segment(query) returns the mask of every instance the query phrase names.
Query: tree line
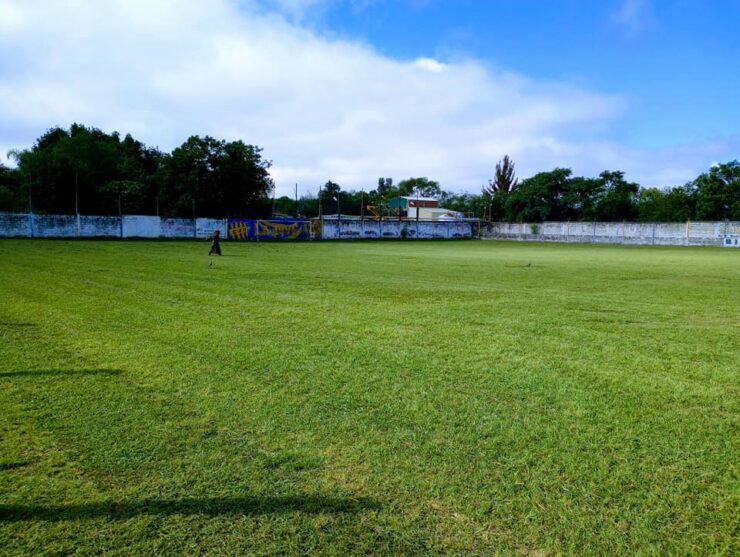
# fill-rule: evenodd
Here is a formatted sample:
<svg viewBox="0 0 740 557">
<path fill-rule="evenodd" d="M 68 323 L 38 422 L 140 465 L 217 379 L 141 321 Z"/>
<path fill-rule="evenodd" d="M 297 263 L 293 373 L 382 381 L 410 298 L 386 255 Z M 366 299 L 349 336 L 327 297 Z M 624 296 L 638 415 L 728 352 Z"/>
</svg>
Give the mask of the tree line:
<svg viewBox="0 0 740 557">
<path fill-rule="evenodd" d="M 569 168 L 556 168 L 518 181 L 513 161 L 506 155 L 495 167 L 494 175 L 480 193 L 455 193 L 443 190 L 438 182 L 425 177 L 408 178 L 395 184 L 393 178 L 379 178 L 375 186 L 366 190 L 344 190 L 332 180 L 316 188 L 316 194 L 304 194 L 299 198 L 285 196 L 273 198 L 274 184 L 269 172 L 272 162 L 263 157 L 262 148 L 239 141 L 227 141 L 193 135 L 169 154 L 148 146 L 130 136 L 110 133 L 75 123 L 69 129 L 54 127 L 41 136 L 30 149 L 9 151 L 8 156 L 16 161 L 16 169 L 0 164 L 0 211 L 28 211 L 63 214 L 154 214 L 173 217 L 250 217 L 265 218 L 277 215 L 311 217 L 321 214 L 390 215 L 389 202 L 397 196 L 433 197 L 440 201 L 440 205 L 470 217 L 512 222 L 571 221 L 631 221 L 740 220 L 740 164 L 738 160 L 716 165 L 684 185 L 666 189 L 643 187 L 626 179 L 622 171 L 604 171 L 597 177 L 575 177 Z"/>
<path fill-rule="evenodd" d="M 74 123 L 69 129 L 54 127 L 40 137 L 31 149 L 10 151 L 8 155 L 18 163 L 15 169 L 0 166 L 0 211 L 33 211 L 43 213 L 111 215 L 122 213 L 149 214 L 176 217 L 269 217 L 273 184 L 269 172 L 271 162 L 263 158 L 261 148 L 238 141 L 227 142 L 209 137 L 192 136 L 169 154 L 145 145 L 130 135 L 121 138 L 117 131 L 110 134 Z"/>
</svg>

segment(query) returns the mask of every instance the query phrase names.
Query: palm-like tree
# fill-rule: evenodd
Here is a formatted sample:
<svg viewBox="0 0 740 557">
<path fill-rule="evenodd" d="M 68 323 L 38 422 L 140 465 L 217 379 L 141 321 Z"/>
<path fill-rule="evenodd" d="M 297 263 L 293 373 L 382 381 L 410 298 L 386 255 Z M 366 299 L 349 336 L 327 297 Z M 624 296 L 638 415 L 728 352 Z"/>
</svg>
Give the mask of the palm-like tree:
<svg viewBox="0 0 740 557">
<path fill-rule="evenodd" d="M 515 175 L 514 164 L 508 155 L 505 155 L 503 159 L 496 164 L 495 171 L 495 175 L 494 179 L 489 180 L 488 186 L 484 186 L 483 193 L 492 197 L 498 193 L 506 194 L 510 193 L 518 184 L 518 180 Z"/>
<path fill-rule="evenodd" d="M 495 178 L 488 180 L 488 185 L 483 187 L 483 194 L 489 197 L 488 217 L 489 221 L 492 217 L 494 205 L 494 201 L 497 197 L 499 202 L 503 202 L 503 198 L 509 195 L 518 185 L 518 180 L 515 175 L 514 168 L 514 164 L 508 155 L 505 155 L 503 159 L 496 164 L 495 171 Z"/>
</svg>

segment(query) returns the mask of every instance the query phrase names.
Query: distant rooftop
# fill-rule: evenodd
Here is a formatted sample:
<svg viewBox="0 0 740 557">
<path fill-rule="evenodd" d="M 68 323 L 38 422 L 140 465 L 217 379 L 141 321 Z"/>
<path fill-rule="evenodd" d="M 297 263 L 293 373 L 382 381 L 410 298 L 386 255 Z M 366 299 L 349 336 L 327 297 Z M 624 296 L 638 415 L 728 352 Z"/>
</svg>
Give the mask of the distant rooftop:
<svg viewBox="0 0 740 557">
<path fill-rule="evenodd" d="M 405 196 L 400 196 L 401 199 L 404 199 L 414 201 L 421 201 L 438 202 L 439 200 L 435 198 L 429 197 L 425 197 Z"/>
</svg>

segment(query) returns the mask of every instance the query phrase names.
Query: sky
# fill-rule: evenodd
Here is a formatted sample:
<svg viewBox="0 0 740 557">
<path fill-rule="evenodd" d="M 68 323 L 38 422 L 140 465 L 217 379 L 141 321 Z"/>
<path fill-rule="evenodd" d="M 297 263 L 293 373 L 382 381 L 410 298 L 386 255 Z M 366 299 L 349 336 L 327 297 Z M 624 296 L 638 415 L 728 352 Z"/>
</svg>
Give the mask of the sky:
<svg viewBox="0 0 740 557">
<path fill-rule="evenodd" d="M 132 136 L 168 152 L 195 134 L 259 145 L 272 165 L 277 194 L 314 193 L 329 179 L 348 189 L 373 189 L 381 176 L 397 180 L 422 175 L 439 182 L 445 190 L 478 192 L 492 175 L 497 161 L 507 154 L 514 160 L 519 178 L 558 167 L 571 168 L 576 175 L 594 176 L 604 170 L 620 170 L 644 187 L 682 185 L 715 164 L 740 158 L 740 0 L 188 0 L 0 0 L 0 162 L 8 163 L 7 150 L 30 147 L 47 129 L 76 122 Z"/>
</svg>

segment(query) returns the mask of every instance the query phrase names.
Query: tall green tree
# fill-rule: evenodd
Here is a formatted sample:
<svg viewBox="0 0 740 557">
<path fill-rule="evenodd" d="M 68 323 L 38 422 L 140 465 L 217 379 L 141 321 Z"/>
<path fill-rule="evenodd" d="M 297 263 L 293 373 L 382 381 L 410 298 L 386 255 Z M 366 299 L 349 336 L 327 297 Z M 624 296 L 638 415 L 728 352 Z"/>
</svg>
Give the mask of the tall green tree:
<svg viewBox="0 0 740 557">
<path fill-rule="evenodd" d="M 185 217 L 198 216 L 219 218 L 228 217 L 268 217 L 272 206 L 269 198 L 274 186 L 269 173 L 271 162 L 263 159 L 261 155 L 262 149 L 239 141 L 227 142 L 210 137 L 192 136 L 162 161 L 161 180 L 162 186 L 161 199 L 168 215 Z"/>
<path fill-rule="evenodd" d="M 17 161 L 22 183 L 30 190 L 34 210 L 51 213 L 113 214 L 118 212 L 119 195 L 122 189 L 121 183 L 125 183 L 131 207 L 152 212 L 155 208 L 156 185 L 154 179 L 161 155 L 156 149 L 149 149 L 129 136 L 122 141 L 118 133 L 107 134 L 97 129 L 74 124 L 68 129 L 52 128 L 40 137 L 31 149 L 13 152 Z"/>
<path fill-rule="evenodd" d="M 11 169 L 0 162 L 0 211 L 23 211 L 21 194 L 19 191 L 19 172 L 15 169 Z"/>
<path fill-rule="evenodd" d="M 483 188 L 484 194 L 492 197 L 498 194 L 507 194 L 512 192 L 517 186 L 519 182 L 515 173 L 515 165 L 508 155 L 505 155 L 503 159 L 496 164 L 495 169 L 494 178 L 488 180 L 488 186 Z"/>
<path fill-rule="evenodd" d="M 469 218 L 481 218 L 487 212 L 489 205 L 489 200 L 488 196 L 469 193 L 455 193 L 443 191 L 439 199 L 440 203 L 442 207 L 462 213 Z"/>
<path fill-rule="evenodd" d="M 638 220 L 645 222 L 680 222 L 693 219 L 695 214 L 696 194 L 693 184 L 689 184 L 664 190 L 657 188 L 643 188 L 639 191 L 637 204 L 638 214 Z"/>
<path fill-rule="evenodd" d="M 442 190 L 438 182 L 429 179 L 425 177 L 417 177 L 403 180 L 398 184 L 398 194 L 402 196 L 412 196 L 436 198 L 442 195 Z"/>
<path fill-rule="evenodd" d="M 540 222 L 546 220 L 561 220 L 567 214 L 563 206 L 563 199 L 568 190 L 571 173 L 571 169 L 557 168 L 548 172 L 542 172 L 524 180 L 506 196 L 505 209 L 506 218 L 514 222 L 519 221 Z"/>
<path fill-rule="evenodd" d="M 639 185 L 625 180 L 623 171 L 605 171 L 600 174 L 599 179 L 601 185 L 595 208 L 595 219 L 603 221 L 627 221 L 636 220 L 638 214 L 637 201 L 637 196 L 639 189 Z"/>
<path fill-rule="evenodd" d="M 740 220 L 740 164 L 737 160 L 712 166 L 709 172 L 701 174 L 694 182 L 696 190 L 696 218 L 700 220 Z"/>
<path fill-rule="evenodd" d="M 488 218 L 495 219 L 503 217 L 506 213 L 506 209 L 507 199 L 510 193 L 518 186 L 519 182 L 515 173 L 515 165 L 508 155 L 505 155 L 503 159 L 498 162 L 495 167 L 494 178 L 488 180 L 488 185 L 483 187 L 482 193 L 488 197 Z"/>
<path fill-rule="evenodd" d="M 386 177 L 384 178 L 382 177 L 378 179 L 378 185 L 375 191 L 380 198 L 386 200 L 394 196 L 398 195 L 397 189 L 394 187 L 392 178 Z"/>
<path fill-rule="evenodd" d="M 330 180 L 323 185 L 320 190 L 320 196 L 323 214 L 332 214 L 339 213 L 343 211 L 342 207 L 343 193 L 340 185 Z"/>
</svg>

